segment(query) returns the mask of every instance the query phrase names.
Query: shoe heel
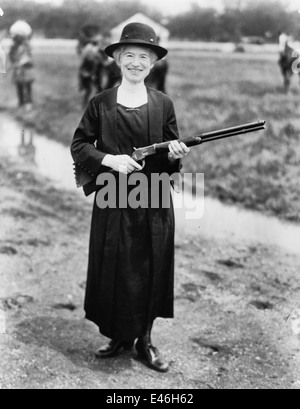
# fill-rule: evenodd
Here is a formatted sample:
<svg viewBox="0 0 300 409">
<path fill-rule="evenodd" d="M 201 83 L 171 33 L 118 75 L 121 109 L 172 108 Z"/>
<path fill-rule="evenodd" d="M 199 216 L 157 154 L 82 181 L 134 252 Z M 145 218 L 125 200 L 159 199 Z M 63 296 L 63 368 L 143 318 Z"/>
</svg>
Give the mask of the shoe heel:
<svg viewBox="0 0 300 409">
<path fill-rule="evenodd" d="M 124 341 L 123 344 L 123 348 L 127 351 L 133 350 L 132 349 L 134 345 L 134 341 Z"/>
</svg>

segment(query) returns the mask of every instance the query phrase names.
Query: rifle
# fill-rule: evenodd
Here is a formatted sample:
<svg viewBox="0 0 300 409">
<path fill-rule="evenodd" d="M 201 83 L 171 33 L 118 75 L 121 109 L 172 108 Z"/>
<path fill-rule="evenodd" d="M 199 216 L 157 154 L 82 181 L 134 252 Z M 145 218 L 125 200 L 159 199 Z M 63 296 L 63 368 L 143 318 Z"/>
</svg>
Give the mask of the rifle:
<svg viewBox="0 0 300 409">
<path fill-rule="evenodd" d="M 259 120 L 259 121 L 214 131 L 201 134 L 202 135 L 180 139 L 177 141 L 185 143 L 187 147 L 195 146 L 204 143 L 218 140 L 265 129 L 265 120 Z M 132 158 L 136 161 L 142 163 L 143 168 L 145 165 L 145 158 L 152 155 L 169 152 L 169 147 L 170 141 L 155 144 L 133 150 Z M 74 163 L 77 187 L 83 187 L 86 192 L 94 191 L 92 186 L 91 190 L 89 186 L 94 184 L 97 177 L 96 175 L 92 176 L 86 171 L 88 170 L 79 166 L 81 165 Z"/>
<path fill-rule="evenodd" d="M 258 120 L 260 121 L 253 122 L 219 130 L 210 132 L 204 133 L 198 136 L 189 137 L 182 139 L 177 140 L 184 143 L 188 147 L 199 145 L 203 143 L 210 142 L 230 137 L 266 129 L 265 128 L 265 120 Z M 142 162 L 144 168 L 146 157 L 152 155 L 169 152 L 169 146 L 170 142 L 164 142 L 140 148 L 134 150 L 132 157 L 136 162 Z"/>
</svg>

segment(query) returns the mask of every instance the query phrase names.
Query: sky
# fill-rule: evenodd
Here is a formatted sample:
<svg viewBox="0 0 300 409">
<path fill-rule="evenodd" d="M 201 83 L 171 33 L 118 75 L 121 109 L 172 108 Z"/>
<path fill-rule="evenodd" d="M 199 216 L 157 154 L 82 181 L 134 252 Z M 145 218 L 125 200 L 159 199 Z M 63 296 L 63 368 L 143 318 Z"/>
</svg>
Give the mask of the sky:
<svg viewBox="0 0 300 409">
<path fill-rule="evenodd" d="M 140 2 L 145 4 L 149 6 L 153 6 L 164 14 L 168 15 L 173 14 L 178 14 L 182 12 L 187 11 L 192 3 L 197 3 L 201 6 L 206 7 L 210 7 L 214 6 L 218 8 L 221 4 L 221 0 L 139 0 Z M 41 3 L 48 3 L 60 5 L 64 0 L 33 0 Z M 109 0 L 97 0 L 100 1 L 105 1 L 109 3 Z M 0 0 L 0 5 L 2 1 Z"/>
<path fill-rule="evenodd" d="M 222 0 L 139 0 L 142 2 L 150 6 L 154 7 L 165 15 L 172 15 L 181 13 L 189 10 L 192 3 L 198 4 L 204 7 L 214 7 L 219 10 L 222 4 Z M 289 9 L 295 10 L 300 9 L 300 0 L 283 0 L 286 4 Z M 61 4 L 63 0 L 33 0 L 42 3 L 47 3 L 51 2 L 51 4 Z M 268 0 L 260 0 L 264 3 L 268 2 Z M 109 0 L 97 0 L 100 1 L 104 1 L 109 2 Z M 0 7 L 1 5 L 1 0 L 0 1 Z"/>
</svg>

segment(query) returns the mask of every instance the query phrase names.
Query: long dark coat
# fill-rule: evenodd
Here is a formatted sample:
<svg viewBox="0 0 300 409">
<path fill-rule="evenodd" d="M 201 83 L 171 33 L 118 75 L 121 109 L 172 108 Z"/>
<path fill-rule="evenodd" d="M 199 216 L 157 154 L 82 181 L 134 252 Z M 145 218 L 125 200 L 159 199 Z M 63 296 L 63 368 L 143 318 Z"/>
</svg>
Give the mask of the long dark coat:
<svg viewBox="0 0 300 409">
<path fill-rule="evenodd" d="M 85 302 L 86 318 L 98 325 L 102 334 L 110 338 L 134 339 L 142 335 L 144 329 L 141 325 L 132 323 L 137 317 L 127 317 L 121 330 L 116 324 L 116 280 L 120 279 L 117 270 L 123 267 L 119 265 L 117 255 L 118 249 L 122 248 L 120 230 L 123 209 L 99 209 L 95 202 L 93 211 L 91 229 L 88 274 Z M 71 152 L 75 163 L 78 186 L 84 185 L 85 195 L 97 190 L 95 179 L 100 173 L 110 170 L 100 164 L 106 154 L 118 155 L 123 153 L 119 151 L 117 136 L 117 87 L 103 92 L 92 99 L 75 133 L 71 148 Z M 152 273 L 150 293 L 148 294 L 147 309 L 143 319 L 151 322 L 157 317 L 172 318 L 174 298 L 173 292 L 174 282 L 174 223 L 173 204 L 169 209 L 149 209 L 148 217 L 149 223 L 149 251 L 151 255 L 151 269 Z M 169 97 L 155 90 L 147 88 L 148 96 L 149 140 L 150 144 L 178 139 L 178 131 L 173 104 Z M 170 164 L 166 153 L 149 159 L 148 168 L 151 172 L 172 174 L 180 171 L 180 161 Z M 132 240 L 133 244 L 139 245 L 138 232 L 133 229 Z M 135 255 L 133 263 L 137 263 L 139 254 Z M 124 294 L 124 302 L 137 302 L 134 300 L 127 300 Z M 131 255 L 127 260 L 133 260 Z M 117 308 L 122 310 L 122 305 Z"/>
</svg>

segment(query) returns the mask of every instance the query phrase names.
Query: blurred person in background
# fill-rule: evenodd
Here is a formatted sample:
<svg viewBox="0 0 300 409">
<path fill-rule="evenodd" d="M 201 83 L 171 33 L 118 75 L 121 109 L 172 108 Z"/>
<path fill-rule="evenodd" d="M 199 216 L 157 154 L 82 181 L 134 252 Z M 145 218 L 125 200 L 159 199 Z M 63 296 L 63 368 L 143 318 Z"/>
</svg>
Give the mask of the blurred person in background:
<svg viewBox="0 0 300 409">
<path fill-rule="evenodd" d="M 166 80 L 169 69 L 169 65 L 167 60 L 165 59 L 167 58 L 163 58 L 159 60 L 154 64 L 154 65 L 144 83 L 148 86 L 158 90 L 166 94 Z M 158 36 L 157 40 L 158 46 L 160 43 L 160 39 Z"/>
<path fill-rule="evenodd" d="M 156 318 L 174 318 L 174 214 L 172 200 L 167 207 L 163 207 L 162 198 L 157 198 L 160 204 L 152 207 L 150 202 L 145 206 L 131 207 L 128 203 L 126 208 L 119 203 L 112 207 L 101 208 L 98 204 L 96 195 L 92 215 L 88 272 L 85 301 L 86 318 L 95 323 L 99 328 L 100 333 L 111 340 L 96 352 L 97 358 L 107 358 L 115 356 L 122 350 L 131 350 L 134 345 L 141 359 L 151 368 L 160 372 L 168 372 L 169 365 L 162 358 L 157 348 L 153 346 L 151 337 L 153 324 Z M 97 176 L 102 173 L 114 172 L 117 193 L 124 177 L 136 171 L 142 171 L 149 181 L 153 174 L 167 173 L 171 175 L 180 171 L 180 159 L 188 154 L 189 150 L 184 144 L 177 141 L 179 136 L 173 103 L 169 97 L 158 91 L 145 86 L 145 80 L 156 61 L 165 57 L 168 51 L 157 44 L 156 34 L 150 26 L 138 23 L 131 23 L 124 28 L 120 41 L 107 47 L 105 51 L 108 56 L 115 59 L 122 72 L 122 81 L 120 86 L 102 92 L 92 99 L 75 133 L 71 148 L 71 152 L 74 160 L 78 187 L 83 185 L 86 196 L 100 189 L 96 184 Z M 135 147 L 140 147 L 169 140 L 169 152 L 148 158 L 144 169 L 130 157 Z M 171 197 L 170 182 L 163 193 Z M 152 191 L 149 186 L 150 191 L 147 197 L 151 198 Z M 80 177 L 85 177 L 85 181 L 79 182 Z M 133 187 L 127 189 L 129 195 Z"/>
<path fill-rule="evenodd" d="M 164 58 L 156 62 L 148 77 L 146 78 L 145 82 L 147 86 L 151 87 L 160 91 L 166 94 L 166 79 L 169 68 L 168 61 Z"/>
<path fill-rule="evenodd" d="M 6 72 L 6 55 L 3 49 L 2 50 L 1 41 L 0 43 L 0 74 L 5 74 Z"/>
<path fill-rule="evenodd" d="M 12 45 L 9 52 L 9 60 L 11 65 L 13 82 L 16 86 L 18 101 L 20 107 L 24 106 L 26 110 L 31 110 L 33 102 L 32 93 L 32 85 L 34 81 L 34 67 L 30 43 L 32 32 L 30 25 L 24 21 L 19 20 L 12 25 L 9 31 L 12 41 Z"/>
<path fill-rule="evenodd" d="M 79 91 L 83 94 L 82 101 L 82 106 L 85 108 L 93 95 L 99 93 L 105 89 L 113 87 L 120 84 L 120 70 L 113 59 L 109 58 L 104 51 L 104 45 L 105 41 L 100 32 L 99 27 L 92 25 L 83 26 L 79 35 L 77 50 L 80 57 L 79 72 Z"/>
<path fill-rule="evenodd" d="M 95 92 L 95 83 L 97 75 L 97 71 L 100 65 L 101 55 L 100 50 L 102 39 L 98 27 L 94 25 L 87 25 L 81 28 L 79 35 L 77 47 L 77 52 L 80 58 L 79 67 L 79 91 L 83 94 L 82 101 L 82 105 L 84 109 Z"/>
<path fill-rule="evenodd" d="M 6 72 L 6 56 L 5 52 L 2 47 L 2 40 L 5 38 L 6 34 L 6 30 L 0 30 L 0 74 L 5 74 Z M 1 11 L 3 14 L 1 7 L 0 9 L 0 18 L 1 16 Z"/>
<path fill-rule="evenodd" d="M 6 34 L 6 30 L 0 30 L 0 74 L 5 74 L 6 72 L 6 55 L 3 49 L 2 48 L 2 41 Z M 0 8 L 0 19 L 4 14 L 4 13 L 1 7 Z"/>
<path fill-rule="evenodd" d="M 98 73 L 100 66 L 102 58 L 100 51 L 100 45 L 101 37 L 97 38 L 94 38 L 83 47 L 80 54 L 79 77 L 79 90 L 83 95 L 82 104 L 84 109 L 90 100 L 94 93 L 98 91 L 96 84 Z"/>
<path fill-rule="evenodd" d="M 279 45 L 278 44 L 279 50 L 280 60 L 282 60 L 286 58 L 286 51 L 288 47 L 292 47 L 293 37 L 287 33 L 285 32 L 279 31 L 278 35 Z"/>
<path fill-rule="evenodd" d="M 297 48 L 296 50 L 296 45 L 292 36 L 287 33 L 283 32 L 279 32 L 278 42 L 279 55 L 279 59 L 278 61 L 281 72 L 283 76 L 285 93 L 289 91 L 291 79 L 294 74 L 298 74 L 298 68 L 295 72 L 295 64 L 297 64 L 299 58 L 299 54 Z"/>
</svg>

